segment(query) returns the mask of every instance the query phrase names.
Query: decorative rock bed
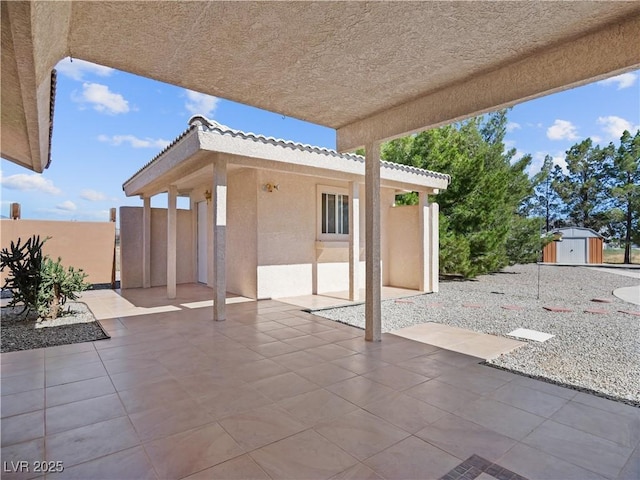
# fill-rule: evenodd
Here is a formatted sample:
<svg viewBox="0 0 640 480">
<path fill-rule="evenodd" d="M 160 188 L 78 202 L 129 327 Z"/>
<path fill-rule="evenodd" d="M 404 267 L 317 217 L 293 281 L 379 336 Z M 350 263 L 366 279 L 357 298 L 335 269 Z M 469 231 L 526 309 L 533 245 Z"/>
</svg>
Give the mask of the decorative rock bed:
<svg viewBox="0 0 640 480">
<path fill-rule="evenodd" d="M 556 383 L 596 392 L 640 407 L 640 320 L 634 313 L 640 311 L 638 306 L 626 303 L 612 295 L 612 290 L 622 287 L 639 285 L 639 279 L 584 267 L 539 266 L 532 264 L 509 267 L 500 273 L 482 276 L 472 281 L 452 281 L 440 283 L 440 292 L 411 297 L 412 302 L 385 301 L 382 305 L 383 333 L 420 323 L 433 322 L 446 324 L 479 332 L 503 336 L 518 328 L 525 328 L 555 335 L 544 343 L 530 341 L 523 347 L 490 361 L 493 365 L 535 377 L 541 377 Z M 313 312 L 317 315 L 364 328 L 364 305 L 358 305 Z M 543 307 L 561 307 L 564 311 L 548 311 Z M 586 313 L 595 308 L 606 313 Z M 536 298 L 540 279 L 540 299 Z M 609 301 L 595 303 L 592 299 Z"/>
<path fill-rule="evenodd" d="M 64 314 L 57 319 L 38 321 L 37 315 L 32 312 L 27 316 L 22 312 L 22 307 L 2 307 L 0 324 L 1 330 L 1 353 L 7 352 L 32 349 L 98 340 L 109 338 L 86 305 L 78 302 L 68 302 Z"/>
</svg>

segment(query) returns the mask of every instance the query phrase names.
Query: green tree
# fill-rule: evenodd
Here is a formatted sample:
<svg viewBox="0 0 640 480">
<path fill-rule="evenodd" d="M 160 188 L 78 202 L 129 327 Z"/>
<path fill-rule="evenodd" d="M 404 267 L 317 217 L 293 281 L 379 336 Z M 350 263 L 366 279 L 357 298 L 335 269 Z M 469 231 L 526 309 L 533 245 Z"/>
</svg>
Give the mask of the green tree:
<svg viewBox="0 0 640 480">
<path fill-rule="evenodd" d="M 498 270 L 511 262 L 507 252 L 507 243 L 514 224 L 519 218 L 518 209 L 523 200 L 531 194 L 531 183 L 525 173 L 531 161 L 529 155 L 513 163 L 514 150 L 505 152 L 504 141 L 507 119 L 505 110 L 487 116 L 474 118 L 456 125 L 450 125 L 386 143 L 382 148 L 382 157 L 386 160 L 450 174 L 453 181 L 446 190 L 438 194 L 436 200 L 440 205 L 441 272 L 446 273 L 456 273 L 471 277 L 479 274 Z M 411 204 L 411 196 L 403 198 Z"/>
<path fill-rule="evenodd" d="M 624 244 L 624 264 L 631 264 L 631 247 L 632 243 L 640 242 L 640 129 L 633 137 L 630 132 L 625 130 L 621 136 L 619 149 L 615 150 L 612 161 L 608 166 L 607 174 L 610 181 L 609 193 L 614 203 L 613 207 L 609 212 L 611 234 Z"/>
<path fill-rule="evenodd" d="M 551 182 L 553 188 L 565 204 L 565 213 L 569 221 L 576 226 L 590 228 L 598 232 L 606 223 L 606 213 L 609 209 L 609 190 L 607 184 L 607 174 L 613 154 L 613 150 L 610 146 L 603 149 L 598 146 L 594 146 L 591 139 L 587 138 L 583 141 L 572 146 L 566 153 L 567 173 L 560 175 Z"/>
<path fill-rule="evenodd" d="M 523 215 L 531 217 L 539 217 L 543 219 L 544 232 L 548 232 L 564 225 L 561 215 L 561 211 L 563 206 L 563 202 L 557 193 L 552 187 L 553 182 L 562 176 L 562 171 L 560 166 L 554 164 L 553 157 L 546 155 L 541 168 L 540 172 L 533 176 L 532 180 L 534 191 L 533 195 L 529 198 L 521 212 Z"/>
</svg>

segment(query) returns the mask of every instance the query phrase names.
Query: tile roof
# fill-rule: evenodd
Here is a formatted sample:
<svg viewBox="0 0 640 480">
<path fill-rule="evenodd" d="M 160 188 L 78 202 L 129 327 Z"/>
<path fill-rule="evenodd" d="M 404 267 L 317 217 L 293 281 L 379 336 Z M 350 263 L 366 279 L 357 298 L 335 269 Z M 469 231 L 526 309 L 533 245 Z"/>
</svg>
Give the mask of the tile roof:
<svg viewBox="0 0 640 480">
<path fill-rule="evenodd" d="M 135 173 L 126 183 L 147 168 L 191 131 L 197 128 L 201 128 L 204 131 L 221 135 L 228 135 L 236 138 L 273 145 L 278 147 L 287 148 L 339 158 L 365 163 L 365 157 L 356 154 L 348 153 L 340 153 L 335 150 L 286 140 L 233 129 L 201 115 L 195 115 L 189 119 L 189 127 L 151 160 Z M 402 171 L 417 175 L 432 177 L 447 180 L 448 185 L 451 180 L 449 175 L 411 166 L 382 160 L 381 165 L 382 168 Z"/>
</svg>

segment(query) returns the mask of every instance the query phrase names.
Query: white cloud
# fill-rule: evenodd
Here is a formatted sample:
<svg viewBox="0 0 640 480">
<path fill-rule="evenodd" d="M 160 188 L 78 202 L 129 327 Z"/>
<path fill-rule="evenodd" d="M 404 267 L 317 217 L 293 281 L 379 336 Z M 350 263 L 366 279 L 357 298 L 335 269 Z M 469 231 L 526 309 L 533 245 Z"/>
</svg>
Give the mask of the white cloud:
<svg viewBox="0 0 640 480">
<path fill-rule="evenodd" d="M 522 128 L 520 124 L 516 122 L 508 122 L 506 126 L 506 130 L 507 132 L 511 132 Z"/>
<path fill-rule="evenodd" d="M 577 128 L 571 122 L 566 120 L 556 119 L 553 125 L 547 129 L 547 137 L 552 140 L 575 140 L 579 138 L 577 134 Z"/>
<path fill-rule="evenodd" d="M 85 74 L 91 74 L 103 77 L 111 75 L 115 70 L 111 68 L 95 64 L 79 59 L 74 59 L 72 62 L 69 57 L 67 57 L 59 62 L 55 67 L 57 72 L 72 79 L 79 81 L 83 80 Z"/>
<path fill-rule="evenodd" d="M 544 163 L 544 159 L 548 154 L 552 157 L 554 165 L 559 165 L 566 174 L 567 170 L 567 166 L 565 158 L 565 153 L 559 151 L 554 154 L 548 152 L 542 151 L 536 151 L 532 156 L 532 162 L 529 168 L 529 175 L 531 176 L 539 173 Z"/>
<path fill-rule="evenodd" d="M 51 180 L 46 178 L 40 174 L 17 174 L 6 177 L 4 177 L 0 171 L 0 183 L 5 188 L 13 190 L 27 191 L 34 190 L 49 194 L 56 195 L 60 194 L 61 190 L 55 186 Z"/>
<path fill-rule="evenodd" d="M 619 90 L 631 87 L 634 85 L 638 77 L 636 73 L 629 72 L 603 80 L 597 83 L 604 86 L 617 85 L 617 90 Z"/>
<path fill-rule="evenodd" d="M 208 117 L 212 116 L 217 106 L 219 99 L 216 97 L 186 89 L 187 100 L 185 104 L 185 108 L 194 115 L 202 115 Z"/>
<path fill-rule="evenodd" d="M 597 144 L 603 141 L 602 137 L 595 135 L 593 135 L 590 137 L 593 143 L 596 144 Z"/>
<path fill-rule="evenodd" d="M 117 135 L 111 136 L 103 135 L 99 135 L 98 138 L 99 141 L 108 143 L 115 146 L 119 146 L 127 142 L 132 148 L 164 148 L 170 144 L 170 141 L 163 139 L 153 139 L 148 137 L 143 139 L 130 135 Z"/>
<path fill-rule="evenodd" d="M 72 201 L 69 200 L 65 201 L 60 204 L 56 205 L 56 209 L 68 212 L 73 212 L 77 210 L 77 207 Z"/>
<path fill-rule="evenodd" d="M 90 201 L 102 201 L 107 199 L 106 195 L 104 193 L 94 190 L 89 189 L 81 190 L 80 197 L 83 199 Z"/>
<path fill-rule="evenodd" d="M 624 130 L 628 130 L 632 135 L 636 130 L 640 129 L 640 125 L 633 126 L 627 119 L 612 115 L 610 116 L 602 117 L 598 117 L 597 122 L 598 124 L 602 125 L 602 131 L 604 131 L 611 140 L 619 140 Z"/>
<path fill-rule="evenodd" d="M 91 104 L 96 111 L 103 113 L 112 114 L 127 113 L 130 109 L 128 102 L 122 95 L 110 91 L 108 86 L 95 83 L 86 82 L 82 84 L 83 90 L 79 96 L 75 91 L 71 98 L 77 102 L 82 104 L 86 103 Z"/>
</svg>

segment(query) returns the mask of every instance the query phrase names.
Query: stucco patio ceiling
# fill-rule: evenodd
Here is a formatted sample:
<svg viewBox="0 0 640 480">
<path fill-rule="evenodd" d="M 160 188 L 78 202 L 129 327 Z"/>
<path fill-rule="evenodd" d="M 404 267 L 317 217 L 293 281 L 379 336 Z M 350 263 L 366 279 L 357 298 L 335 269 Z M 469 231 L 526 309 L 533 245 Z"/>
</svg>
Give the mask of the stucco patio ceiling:
<svg viewBox="0 0 640 480">
<path fill-rule="evenodd" d="M 337 130 L 337 149 L 344 152 L 372 142 L 427 128 L 640 67 L 640 2 L 281 2 L 2 2 L 2 156 L 40 172 L 48 164 L 51 99 L 51 68 L 67 55 L 324 125 Z"/>
</svg>

